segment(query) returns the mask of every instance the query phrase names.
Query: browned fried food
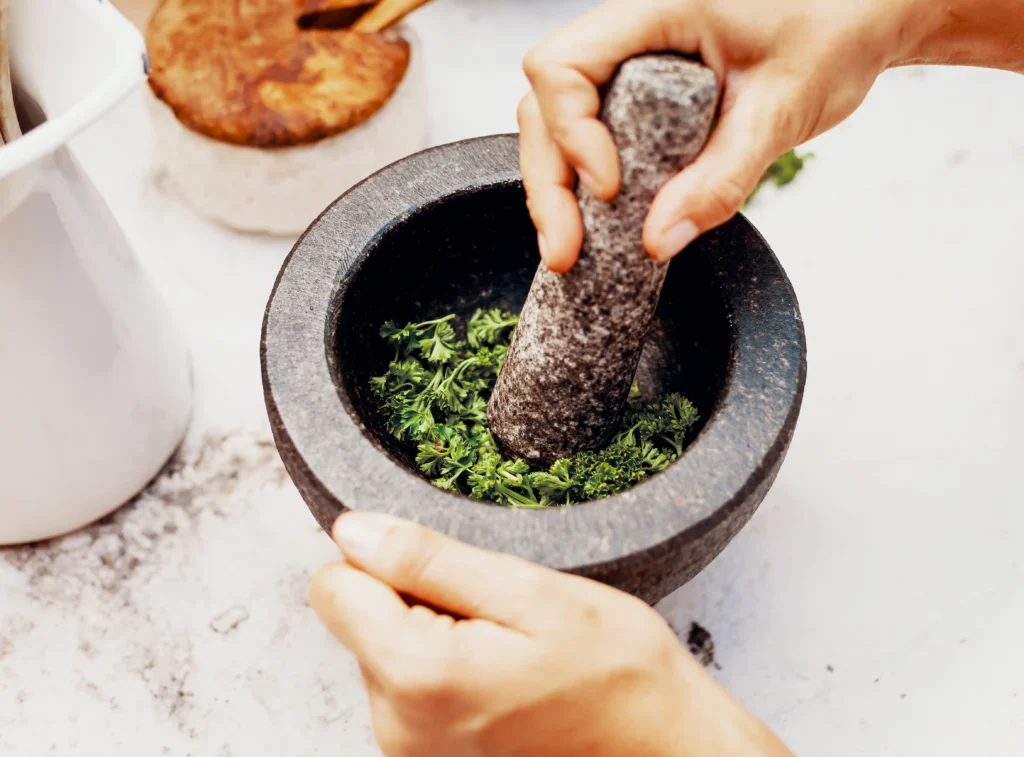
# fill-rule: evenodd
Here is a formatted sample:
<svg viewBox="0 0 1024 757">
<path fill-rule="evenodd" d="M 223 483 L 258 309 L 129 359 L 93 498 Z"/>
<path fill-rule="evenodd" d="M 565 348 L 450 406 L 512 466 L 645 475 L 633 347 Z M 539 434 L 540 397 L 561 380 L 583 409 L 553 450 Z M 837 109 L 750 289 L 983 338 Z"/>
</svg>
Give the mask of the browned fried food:
<svg viewBox="0 0 1024 757">
<path fill-rule="evenodd" d="M 296 0 L 162 0 L 149 22 L 147 37 L 151 66 L 150 85 L 155 95 L 169 105 L 179 120 L 194 131 L 224 142 L 257 147 L 283 147 L 310 143 L 342 132 L 367 120 L 387 102 L 405 75 L 410 55 L 409 43 L 392 33 L 370 34 L 324 29 L 301 29 L 296 22 Z"/>
</svg>

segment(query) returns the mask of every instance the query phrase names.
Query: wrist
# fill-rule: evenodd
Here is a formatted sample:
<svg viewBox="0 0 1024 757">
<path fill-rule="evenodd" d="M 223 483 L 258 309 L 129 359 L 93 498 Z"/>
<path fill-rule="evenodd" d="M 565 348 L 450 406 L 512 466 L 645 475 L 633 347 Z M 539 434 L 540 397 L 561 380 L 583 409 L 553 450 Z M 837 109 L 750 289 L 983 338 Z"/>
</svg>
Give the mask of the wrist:
<svg viewBox="0 0 1024 757">
<path fill-rule="evenodd" d="M 910 65 L 952 65 L 984 67 L 1024 72 L 1024 49 L 1019 42 L 1024 30 L 1024 20 L 1018 0 L 908 0 L 904 13 L 899 22 L 902 40 L 888 68 Z"/>
<path fill-rule="evenodd" d="M 672 757 L 720 757 L 725 754 L 734 757 L 793 757 L 792 752 L 773 734 L 769 728 L 735 700 L 702 668 L 680 647 L 680 655 L 677 662 L 680 698 L 675 727 L 666 730 L 671 742 L 663 753 Z"/>
</svg>

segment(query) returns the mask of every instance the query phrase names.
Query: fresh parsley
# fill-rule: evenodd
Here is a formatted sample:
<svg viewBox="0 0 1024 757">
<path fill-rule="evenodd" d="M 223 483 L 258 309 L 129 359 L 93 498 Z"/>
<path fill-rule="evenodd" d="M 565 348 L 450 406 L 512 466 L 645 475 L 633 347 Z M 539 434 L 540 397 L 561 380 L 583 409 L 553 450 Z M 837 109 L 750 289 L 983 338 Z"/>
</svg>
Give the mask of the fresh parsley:
<svg viewBox="0 0 1024 757">
<path fill-rule="evenodd" d="M 381 328 L 381 336 L 396 352 L 386 373 L 370 380 L 388 430 L 397 440 L 416 444 L 416 465 L 437 487 L 478 499 L 516 507 L 535 508 L 574 504 L 613 495 L 666 468 L 681 455 L 687 436 L 700 418 L 693 404 L 678 394 L 668 394 L 653 400 L 642 400 L 634 385 L 618 434 L 606 448 L 557 461 L 548 470 L 534 471 L 523 461 L 504 458 L 487 428 L 486 404 L 505 359 L 518 316 L 498 309 L 478 310 L 466 324 L 464 340 L 457 337 L 455 315 L 400 327 L 389 321 Z"/>
<path fill-rule="evenodd" d="M 772 163 L 761 177 L 758 183 L 745 201 L 745 207 L 749 205 L 764 184 L 770 181 L 778 188 L 785 186 L 792 182 L 804 167 L 807 160 L 814 158 L 813 153 L 798 154 L 795 150 L 791 149 Z"/>
</svg>

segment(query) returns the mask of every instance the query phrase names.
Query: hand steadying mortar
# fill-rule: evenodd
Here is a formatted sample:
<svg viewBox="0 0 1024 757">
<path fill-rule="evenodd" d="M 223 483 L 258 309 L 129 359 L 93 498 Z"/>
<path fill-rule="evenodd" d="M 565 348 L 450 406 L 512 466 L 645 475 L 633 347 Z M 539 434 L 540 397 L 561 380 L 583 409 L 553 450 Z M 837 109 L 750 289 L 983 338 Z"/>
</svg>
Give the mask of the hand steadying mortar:
<svg viewBox="0 0 1024 757">
<path fill-rule="evenodd" d="M 615 429 L 637 369 L 641 351 L 657 305 L 668 266 L 649 257 L 641 243 L 644 220 L 658 189 L 699 155 L 709 135 L 720 92 L 712 70 L 678 55 L 660 54 L 637 57 L 623 64 L 607 88 L 600 113 L 620 152 L 622 179 L 619 196 L 609 204 L 595 198 L 581 185 L 577 190 L 586 235 L 578 263 L 566 274 L 554 274 L 541 265 L 534 280 L 502 370 L 488 406 L 489 427 L 497 441 L 510 455 L 545 464 L 606 444 Z"/>
</svg>

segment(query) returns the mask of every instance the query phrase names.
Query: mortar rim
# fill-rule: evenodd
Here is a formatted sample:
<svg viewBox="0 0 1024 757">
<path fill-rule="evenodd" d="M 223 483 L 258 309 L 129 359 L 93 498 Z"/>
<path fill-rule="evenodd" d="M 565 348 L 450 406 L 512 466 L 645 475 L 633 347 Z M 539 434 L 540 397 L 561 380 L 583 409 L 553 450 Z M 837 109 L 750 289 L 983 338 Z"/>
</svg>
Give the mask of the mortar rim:
<svg viewBox="0 0 1024 757">
<path fill-rule="evenodd" d="M 741 506 L 785 454 L 799 414 L 806 376 L 806 340 L 796 295 L 778 259 L 756 229 L 740 215 L 733 222 L 755 250 L 751 261 L 769 269 L 771 297 L 754 295 L 748 303 L 734 297 L 728 304 L 733 316 L 734 365 L 715 414 L 675 465 L 624 493 L 576 507 L 526 511 L 477 502 L 439 490 L 384 452 L 345 405 L 328 359 L 334 336 L 332 323 L 340 291 L 387 230 L 430 204 L 461 193 L 519 181 L 517 134 L 505 134 L 460 141 L 422 151 L 386 167 L 343 194 L 316 219 L 294 245 L 277 276 L 264 316 L 260 354 L 265 398 L 275 439 L 287 469 L 310 509 L 326 529 L 324 510 L 369 509 L 411 519 L 479 547 L 506 552 L 558 569 L 573 570 L 635 560 L 698 537 Z M 765 416 L 759 420 L 747 413 L 759 366 L 774 366 L 773 382 L 763 382 L 758 393 Z M 796 347 L 799 356 L 794 367 L 779 346 Z M 746 451 L 728 438 L 737 433 L 748 442 Z M 333 229 L 340 224 L 346 231 L 341 237 Z"/>
</svg>

